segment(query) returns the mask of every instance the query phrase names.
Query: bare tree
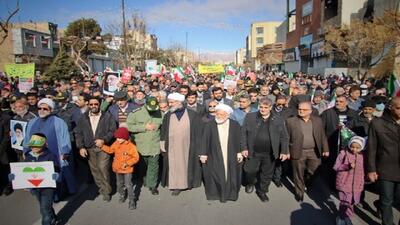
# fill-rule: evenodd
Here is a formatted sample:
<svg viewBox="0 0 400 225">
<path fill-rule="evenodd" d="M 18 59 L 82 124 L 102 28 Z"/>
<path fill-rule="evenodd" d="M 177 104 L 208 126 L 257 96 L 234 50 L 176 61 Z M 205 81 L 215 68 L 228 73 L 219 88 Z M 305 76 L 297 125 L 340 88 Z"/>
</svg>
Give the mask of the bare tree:
<svg viewBox="0 0 400 225">
<path fill-rule="evenodd" d="M 4 42 L 8 36 L 9 32 L 10 21 L 12 17 L 13 17 L 17 14 L 20 9 L 19 4 L 19 0 L 18 0 L 16 4 L 16 5 L 15 9 L 11 11 L 9 10 L 8 9 L 8 14 L 6 18 L 4 19 L 0 17 L 0 31 L 1 35 L 0 40 L 0 45 L 4 43 Z"/>
</svg>

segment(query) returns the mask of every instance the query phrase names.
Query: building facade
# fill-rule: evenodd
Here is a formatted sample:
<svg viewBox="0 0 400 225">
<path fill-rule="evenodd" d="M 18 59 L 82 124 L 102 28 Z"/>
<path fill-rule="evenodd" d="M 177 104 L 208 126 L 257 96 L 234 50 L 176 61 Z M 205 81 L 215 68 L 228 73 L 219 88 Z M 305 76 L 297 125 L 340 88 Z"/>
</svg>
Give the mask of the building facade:
<svg viewBox="0 0 400 225">
<path fill-rule="evenodd" d="M 246 42 L 247 55 L 246 60 L 248 64 L 252 70 L 259 70 L 261 65 L 260 60 L 257 59 L 257 51 L 263 47 L 264 45 L 271 44 L 275 43 L 277 38 L 277 29 L 281 24 L 281 22 L 256 22 L 251 24 L 251 28 L 250 33 L 247 37 Z"/>
<path fill-rule="evenodd" d="M 42 71 L 49 65 L 50 65 L 53 59 L 57 55 L 59 48 L 59 37 L 56 24 L 50 23 L 22 23 L 18 24 L 11 24 L 10 33 L 4 42 L 0 47 L 0 71 L 4 71 L 4 65 L 12 63 L 35 63 L 36 70 Z"/>
<path fill-rule="evenodd" d="M 243 64 L 246 60 L 246 48 L 242 48 L 238 49 L 235 53 L 235 65 L 239 66 L 243 65 Z"/>
</svg>

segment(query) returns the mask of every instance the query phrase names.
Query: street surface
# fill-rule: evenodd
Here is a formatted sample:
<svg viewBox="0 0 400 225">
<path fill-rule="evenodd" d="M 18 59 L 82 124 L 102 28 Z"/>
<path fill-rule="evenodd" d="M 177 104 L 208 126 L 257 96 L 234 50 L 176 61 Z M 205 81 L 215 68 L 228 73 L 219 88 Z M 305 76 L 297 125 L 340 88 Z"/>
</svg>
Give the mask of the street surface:
<svg viewBox="0 0 400 225">
<path fill-rule="evenodd" d="M 247 194 L 241 188 L 239 200 L 234 202 L 221 203 L 217 201 L 206 201 L 203 187 L 183 192 L 177 197 L 171 196 L 169 189 L 160 188 L 160 196 L 152 196 L 146 187 L 142 188 L 136 210 L 129 210 L 126 201 L 123 205 L 118 203 L 118 195 L 114 194 L 111 203 L 104 203 L 101 196 L 97 196 L 97 188 L 93 185 L 83 184 L 78 194 L 65 201 L 55 204 L 55 209 L 63 224 L 80 225 L 94 224 L 99 225 L 204 225 L 220 225 L 224 224 L 239 225 L 334 225 L 336 209 L 338 202 L 337 198 L 329 194 L 328 188 L 324 184 L 321 179 L 317 179 L 314 183 L 309 194 L 305 196 L 304 203 L 297 203 L 292 195 L 290 181 L 286 180 L 283 188 L 279 189 L 272 183 L 269 194 L 270 202 L 262 203 L 258 198 L 255 193 Z M 38 204 L 28 191 L 20 190 L 9 196 L 0 196 L 0 216 L 2 225 L 17 225 L 40 224 L 40 216 Z M 354 225 L 379 225 L 379 220 L 367 210 L 358 209 L 353 220 Z M 377 195 L 367 191 L 366 199 L 371 209 L 375 209 L 372 202 L 377 199 Z M 399 212 L 394 209 L 396 222 L 399 219 Z"/>
</svg>

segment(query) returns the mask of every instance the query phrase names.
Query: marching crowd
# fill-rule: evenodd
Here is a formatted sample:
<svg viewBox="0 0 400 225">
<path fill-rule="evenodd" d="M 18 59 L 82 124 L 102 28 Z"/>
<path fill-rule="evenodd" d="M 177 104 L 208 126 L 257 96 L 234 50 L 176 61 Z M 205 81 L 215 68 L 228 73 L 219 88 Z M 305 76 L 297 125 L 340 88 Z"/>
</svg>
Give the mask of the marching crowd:
<svg viewBox="0 0 400 225">
<path fill-rule="evenodd" d="M 400 196 L 400 97 L 387 92 L 386 81 L 370 79 L 360 81 L 344 76 L 330 76 L 326 77 L 297 73 L 293 77 L 283 73 L 259 73 L 256 79 L 244 77 L 236 81 L 237 85 L 224 85 L 219 76 L 189 76 L 179 82 L 168 76 L 147 76 L 143 73 L 127 82 L 118 84 L 118 90 L 113 93 L 103 92 L 106 80 L 101 81 L 97 75 L 72 77 L 69 81 L 40 82 L 27 93 L 20 93 L 18 89 L 18 79 L 1 77 L 0 152 L 0 193 L 7 195 L 13 191 L 10 183 L 15 177 L 10 172 L 9 162 L 30 162 L 53 161 L 56 173 L 53 179 L 57 180 L 57 188 L 37 188 L 31 190 L 39 201 L 43 224 L 57 224 L 57 219 L 52 204 L 78 191 L 77 170 L 89 169 L 91 176 L 84 178 L 87 182 L 95 182 L 105 203 L 110 201 L 112 192 L 111 173 L 115 173 L 119 203 L 128 200 L 129 209 L 135 209 L 137 198 L 133 192 L 134 180 L 141 180 L 153 196 L 159 194 L 158 186 L 167 187 L 173 196 L 203 185 L 207 200 L 236 201 L 242 184 L 246 193 L 255 193 L 261 201 L 267 202 L 269 187 L 272 181 L 277 187 L 282 187 L 282 179 L 287 175 L 293 181 L 296 201 L 302 202 L 306 191 L 317 174 L 324 177 L 331 189 L 337 191 L 340 202 L 336 224 L 350 224 L 355 206 L 364 202 L 364 187 L 373 183 L 378 186 L 379 202 L 377 209 L 384 225 L 393 225 L 393 207 Z M 11 148 L 10 129 L 17 134 L 16 142 L 23 146 L 23 150 Z M 10 127 L 11 120 L 28 122 L 25 131 L 19 126 Z M 18 138 L 20 132 L 24 132 L 23 138 Z"/>
</svg>

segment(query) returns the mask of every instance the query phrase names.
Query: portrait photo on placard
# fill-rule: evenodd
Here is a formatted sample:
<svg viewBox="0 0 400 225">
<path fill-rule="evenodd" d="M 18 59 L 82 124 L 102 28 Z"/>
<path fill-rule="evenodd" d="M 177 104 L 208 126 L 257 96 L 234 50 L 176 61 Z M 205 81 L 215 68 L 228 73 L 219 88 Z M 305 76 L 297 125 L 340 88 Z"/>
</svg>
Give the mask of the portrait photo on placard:
<svg viewBox="0 0 400 225">
<path fill-rule="evenodd" d="M 25 136 L 26 130 L 27 122 L 15 120 L 11 120 L 10 122 L 11 140 L 11 144 L 12 148 L 23 151 L 23 141 Z"/>
</svg>

